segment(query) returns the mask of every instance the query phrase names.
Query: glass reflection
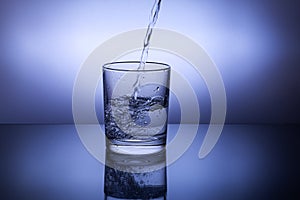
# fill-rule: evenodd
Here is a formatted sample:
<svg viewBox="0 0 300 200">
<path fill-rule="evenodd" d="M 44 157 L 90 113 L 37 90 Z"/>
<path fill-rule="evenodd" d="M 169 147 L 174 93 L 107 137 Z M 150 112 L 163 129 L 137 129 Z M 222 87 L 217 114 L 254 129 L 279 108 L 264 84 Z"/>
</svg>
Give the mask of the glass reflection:
<svg viewBox="0 0 300 200">
<path fill-rule="evenodd" d="M 106 151 L 106 161 L 105 165 L 104 186 L 105 200 L 128 199 L 152 199 L 161 200 L 166 199 L 167 184 L 166 163 L 166 150 L 164 149 L 156 153 L 144 155 L 134 155 L 120 154 L 112 151 L 107 148 Z"/>
</svg>

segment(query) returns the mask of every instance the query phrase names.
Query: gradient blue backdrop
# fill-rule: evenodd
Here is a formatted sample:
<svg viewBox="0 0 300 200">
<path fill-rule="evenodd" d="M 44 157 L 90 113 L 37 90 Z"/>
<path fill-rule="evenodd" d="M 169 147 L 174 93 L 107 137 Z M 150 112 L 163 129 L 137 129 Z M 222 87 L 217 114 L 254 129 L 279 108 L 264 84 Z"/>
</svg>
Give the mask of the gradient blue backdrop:
<svg viewBox="0 0 300 200">
<path fill-rule="evenodd" d="M 72 1 L 44 0 L 46 1 L 32 0 L 20 1 L 12 0 L 10 1 L 1 1 L 0 14 L 0 53 L 0 123 L 72 123 L 72 90 L 74 81 L 82 63 L 93 49 L 106 40 L 122 32 L 146 27 L 150 10 L 154 1 L 126 0 Z M 300 10 L 297 1 L 259 0 L 228 0 L 224 1 L 206 0 L 163 0 L 157 27 L 169 29 L 182 33 L 191 38 L 204 48 L 218 66 L 224 80 L 228 101 L 227 123 L 299 123 L 300 101 L 300 81 L 299 76 L 300 54 L 299 40 L 300 30 Z M 208 122 L 210 115 L 210 106 L 209 95 L 201 77 L 192 77 L 191 82 L 197 93 L 200 103 L 202 122 Z M 178 105 L 173 97 L 171 108 L 170 123 L 178 123 Z M 188 65 L 183 63 L 182 70 L 191 69 Z M 194 74 L 190 71 L 186 76 Z"/>
</svg>

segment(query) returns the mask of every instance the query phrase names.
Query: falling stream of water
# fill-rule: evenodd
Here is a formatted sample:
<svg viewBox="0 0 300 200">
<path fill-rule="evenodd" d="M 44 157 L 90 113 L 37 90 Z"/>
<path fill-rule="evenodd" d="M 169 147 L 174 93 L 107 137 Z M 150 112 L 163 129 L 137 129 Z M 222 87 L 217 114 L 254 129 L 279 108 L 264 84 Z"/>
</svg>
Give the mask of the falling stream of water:
<svg viewBox="0 0 300 200">
<path fill-rule="evenodd" d="M 145 69 L 145 65 L 148 57 L 149 45 L 150 47 L 150 41 L 153 30 L 154 27 L 158 18 L 158 16 L 161 4 L 161 0 L 155 0 L 155 2 L 152 8 L 150 16 L 150 19 L 147 30 L 144 40 L 142 53 L 140 59 L 140 63 L 137 69 L 137 70 L 141 70 Z M 140 78 L 141 74 L 139 74 L 133 86 L 134 88 L 134 97 L 136 100 L 139 91 L 140 85 Z"/>
</svg>

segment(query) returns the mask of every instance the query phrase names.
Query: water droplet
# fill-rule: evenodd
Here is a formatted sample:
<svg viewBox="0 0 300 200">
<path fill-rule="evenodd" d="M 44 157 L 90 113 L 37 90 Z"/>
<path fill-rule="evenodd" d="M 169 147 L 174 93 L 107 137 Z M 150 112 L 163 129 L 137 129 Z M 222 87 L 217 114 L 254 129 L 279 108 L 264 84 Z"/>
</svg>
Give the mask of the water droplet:
<svg viewBox="0 0 300 200">
<path fill-rule="evenodd" d="M 160 89 L 159 85 L 154 91 L 154 92 L 158 92 Z"/>
</svg>

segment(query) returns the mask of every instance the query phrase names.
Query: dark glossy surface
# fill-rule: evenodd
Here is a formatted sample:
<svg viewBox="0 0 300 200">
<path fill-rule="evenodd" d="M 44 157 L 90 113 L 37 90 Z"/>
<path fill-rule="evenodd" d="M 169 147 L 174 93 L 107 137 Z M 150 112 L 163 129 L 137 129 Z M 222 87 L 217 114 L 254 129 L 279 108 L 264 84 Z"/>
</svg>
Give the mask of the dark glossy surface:
<svg viewBox="0 0 300 200">
<path fill-rule="evenodd" d="M 219 141 L 211 153 L 203 160 L 198 159 L 197 155 L 208 125 L 200 125 L 197 137 L 192 145 L 180 159 L 167 168 L 167 199 L 282 199 L 298 199 L 299 195 L 300 175 L 299 171 L 300 143 L 300 126 L 262 126 L 240 125 L 226 125 Z M 82 199 L 99 200 L 104 198 L 104 166 L 89 154 L 82 144 L 73 125 L 0 125 L 0 141 L 1 163 L 0 167 L 1 187 L 0 199 Z M 169 130 L 169 139 L 176 133 L 176 125 L 170 125 Z"/>
</svg>

